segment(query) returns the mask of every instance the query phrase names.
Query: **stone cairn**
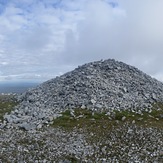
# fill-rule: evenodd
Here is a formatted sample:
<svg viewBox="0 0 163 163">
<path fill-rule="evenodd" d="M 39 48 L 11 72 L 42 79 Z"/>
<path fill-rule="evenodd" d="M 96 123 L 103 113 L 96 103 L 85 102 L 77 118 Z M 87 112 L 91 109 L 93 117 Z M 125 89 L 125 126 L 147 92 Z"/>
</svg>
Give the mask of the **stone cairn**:
<svg viewBox="0 0 163 163">
<path fill-rule="evenodd" d="M 41 128 L 43 124 L 47 124 L 57 117 L 61 115 L 60 113 L 68 109 L 73 110 L 74 108 L 89 109 L 94 112 L 96 111 L 100 112 L 104 111 L 109 113 L 115 110 L 129 110 L 133 112 L 150 111 L 152 104 L 157 103 L 163 101 L 163 83 L 160 82 L 146 74 L 134 67 L 126 64 L 122 62 L 115 61 L 114 59 L 103 60 L 85 64 L 79 67 L 72 71 L 43 83 L 35 88 L 29 90 L 18 97 L 19 104 L 8 116 L 7 114 L 4 116 L 5 122 L 9 126 L 16 126 L 28 130 L 32 129 Z"/>
</svg>

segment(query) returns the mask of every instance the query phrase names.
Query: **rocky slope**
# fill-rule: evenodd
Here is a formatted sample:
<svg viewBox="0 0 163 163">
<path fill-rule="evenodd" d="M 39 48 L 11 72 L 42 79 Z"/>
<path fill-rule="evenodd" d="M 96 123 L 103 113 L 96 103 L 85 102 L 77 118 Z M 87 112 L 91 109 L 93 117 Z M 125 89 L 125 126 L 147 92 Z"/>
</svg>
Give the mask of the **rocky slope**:
<svg viewBox="0 0 163 163">
<path fill-rule="evenodd" d="M 104 111 L 110 112 L 113 110 L 123 110 L 128 109 L 134 112 L 150 111 L 151 105 L 155 103 L 163 101 L 163 84 L 155 79 L 152 78 L 136 68 L 127 64 L 110 59 L 108 60 L 93 62 L 80 66 L 74 70 L 63 75 L 55 78 L 44 83 L 35 88 L 28 91 L 22 94 L 19 98 L 20 103 L 10 115 L 5 115 L 5 122 L 10 126 L 18 126 L 24 128 L 28 130 L 42 127 L 42 124 L 48 123 L 61 114 L 58 114 L 66 109 L 83 108 L 87 108 L 93 111 Z"/>
<path fill-rule="evenodd" d="M 60 129 L 56 128 L 47 128 L 43 130 L 31 131 L 25 132 L 21 130 L 16 130 L 10 129 L 0 130 L 0 162 L 3 163 L 13 162 L 22 163 L 26 162 L 33 163 L 87 163 L 120 163 L 124 162 L 131 163 L 163 163 L 163 134 L 162 130 L 157 129 L 153 128 L 144 128 L 129 124 L 125 123 L 121 127 L 115 128 L 111 130 L 107 130 L 105 135 L 100 137 L 99 139 L 94 140 L 96 136 L 95 134 L 75 129 L 75 128 L 70 132 L 64 131 Z"/>
</svg>

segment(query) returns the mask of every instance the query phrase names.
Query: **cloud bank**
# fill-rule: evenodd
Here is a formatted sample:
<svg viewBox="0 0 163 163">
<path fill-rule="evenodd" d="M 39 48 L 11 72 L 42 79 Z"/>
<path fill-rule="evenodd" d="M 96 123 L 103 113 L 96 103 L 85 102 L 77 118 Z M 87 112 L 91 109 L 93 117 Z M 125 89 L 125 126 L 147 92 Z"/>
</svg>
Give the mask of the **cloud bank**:
<svg viewBox="0 0 163 163">
<path fill-rule="evenodd" d="M 80 0 L 76 1 L 70 0 L 48 0 L 44 1 L 38 0 L 34 1 L 30 0 L 11 0 L 0 2 L 0 73 L 0 80 L 18 80 L 22 79 L 29 80 L 46 80 L 70 70 L 83 63 L 102 59 L 113 58 L 135 66 L 149 74 L 163 81 L 163 66 L 162 62 L 163 58 L 163 48 L 162 44 L 163 40 L 163 1 L 159 0 L 155 1 L 151 0 L 146 0 L 142 1 L 138 0 L 133 1 L 127 0 L 107 1 L 109 0 Z"/>
</svg>

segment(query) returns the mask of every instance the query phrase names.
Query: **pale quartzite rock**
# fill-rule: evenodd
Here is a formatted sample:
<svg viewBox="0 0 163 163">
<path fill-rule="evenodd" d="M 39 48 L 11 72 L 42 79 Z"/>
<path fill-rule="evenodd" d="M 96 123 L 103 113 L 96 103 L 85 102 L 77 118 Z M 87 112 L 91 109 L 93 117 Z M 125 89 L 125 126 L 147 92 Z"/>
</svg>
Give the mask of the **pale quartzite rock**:
<svg viewBox="0 0 163 163">
<path fill-rule="evenodd" d="M 93 62 L 85 64 L 79 67 L 72 71 L 43 83 L 35 88 L 29 90 L 18 97 L 20 103 L 11 114 L 4 117 L 8 123 L 18 123 L 19 127 L 24 122 L 21 117 L 27 116 L 26 123 L 32 123 L 38 125 L 44 123 L 47 118 L 51 117 L 55 117 L 59 113 L 67 109 L 82 108 L 87 108 L 93 111 L 98 111 L 107 110 L 107 112 L 111 112 L 113 110 L 122 110 L 129 109 L 135 112 L 140 112 L 145 109 L 145 111 L 149 111 L 152 103 L 163 101 L 163 83 L 160 82 L 146 74 L 134 67 L 121 62 L 116 61 L 112 59 L 108 59 L 108 60 Z M 14 121 L 14 116 L 19 117 L 19 121 Z"/>
</svg>

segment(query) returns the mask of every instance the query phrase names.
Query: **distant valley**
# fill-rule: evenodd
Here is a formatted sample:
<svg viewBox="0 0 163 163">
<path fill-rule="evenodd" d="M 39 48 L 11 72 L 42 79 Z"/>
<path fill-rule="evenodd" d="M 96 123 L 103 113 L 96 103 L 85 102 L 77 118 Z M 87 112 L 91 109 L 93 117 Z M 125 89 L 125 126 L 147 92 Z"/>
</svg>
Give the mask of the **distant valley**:
<svg viewBox="0 0 163 163">
<path fill-rule="evenodd" d="M 0 82 L 0 94 L 3 93 L 21 93 L 25 91 L 30 88 L 36 87 L 39 83 L 35 82 Z"/>
</svg>

